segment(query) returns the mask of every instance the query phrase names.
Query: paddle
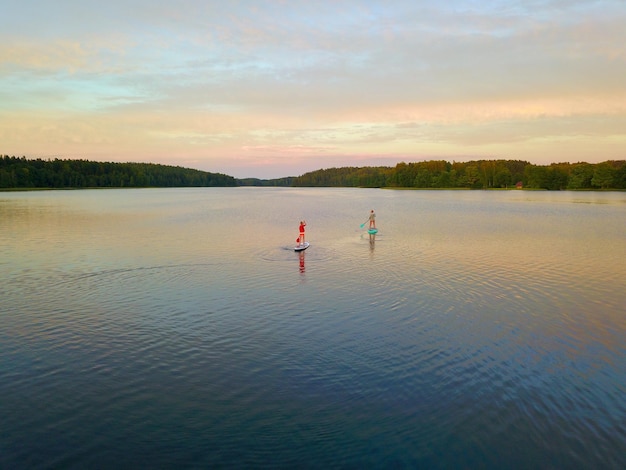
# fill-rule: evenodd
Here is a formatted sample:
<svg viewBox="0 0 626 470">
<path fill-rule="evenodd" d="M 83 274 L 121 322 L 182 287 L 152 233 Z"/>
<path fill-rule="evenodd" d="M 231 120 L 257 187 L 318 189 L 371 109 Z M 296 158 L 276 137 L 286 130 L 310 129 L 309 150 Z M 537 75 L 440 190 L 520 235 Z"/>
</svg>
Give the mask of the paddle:
<svg viewBox="0 0 626 470">
<path fill-rule="evenodd" d="M 369 219 L 364 222 L 365 223 L 360 224 L 360 228 L 364 228 L 364 226 L 368 221 Z"/>
</svg>

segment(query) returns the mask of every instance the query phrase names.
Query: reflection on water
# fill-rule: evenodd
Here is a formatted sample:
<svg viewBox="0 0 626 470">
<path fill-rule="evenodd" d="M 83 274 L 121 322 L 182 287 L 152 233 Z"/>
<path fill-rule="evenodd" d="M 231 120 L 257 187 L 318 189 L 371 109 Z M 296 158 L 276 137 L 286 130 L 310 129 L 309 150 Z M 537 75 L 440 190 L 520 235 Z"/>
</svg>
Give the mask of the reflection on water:
<svg viewBox="0 0 626 470">
<path fill-rule="evenodd" d="M 58 191 L 0 194 L 0 408 L 4 432 L 0 434 L 0 468 L 119 467 L 310 466 L 464 468 L 623 468 L 625 464 L 626 319 L 624 315 L 626 263 L 626 194 L 596 193 L 404 191 L 296 188 L 214 188 L 204 189 Z M 293 223 L 307 219 L 308 250 L 297 253 L 293 250 Z M 375 205 L 381 230 L 376 236 L 361 228 L 362 214 Z"/>
<path fill-rule="evenodd" d="M 299 269 L 301 274 L 304 274 L 305 270 L 305 251 L 302 251 L 298 253 L 299 261 Z"/>
</svg>

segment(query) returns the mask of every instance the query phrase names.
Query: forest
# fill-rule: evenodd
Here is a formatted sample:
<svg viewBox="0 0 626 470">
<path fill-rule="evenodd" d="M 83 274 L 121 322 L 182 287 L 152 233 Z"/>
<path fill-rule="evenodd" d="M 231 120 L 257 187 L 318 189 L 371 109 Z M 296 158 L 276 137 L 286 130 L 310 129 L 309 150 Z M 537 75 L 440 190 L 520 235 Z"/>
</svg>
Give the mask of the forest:
<svg viewBox="0 0 626 470">
<path fill-rule="evenodd" d="M 554 190 L 626 190 L 626 160 L 610 161 L 594 164 L 582 162 L 576 163 L 555 163 L 543 166 L 516 160 L 482 160 L 452 163 L 439 160 L 412 163 L 400 163 L 393 167 L 348 167 L 324 169 L 310 172 L 293 179 L 292 186 L 382 187 L 397 188 L 431 188 L 452 189 L 456 188 L 477 189 L 518 188 Z"/>
<path fill-rule="evenodd" d="M 117 163 L 59 159 L 32 159 L 5 156 L 0 158 L 0 189 L 144 187 L 266 186 L 329 187 L 431 188 L 450 189 L 484 189 L 517 188 L 555 190 L 626 190 L 626 160 L 616 160 L 593 164 L 584 162 L 572 163 L 555 163 L 548 165 L 535 165 L 521 160 L 480 160 L 465 162 L 450 162 L 439 160 L 408 163 L 402 162 L 393 167 L 348 167 L 321 169 L 298 176 L 266 180 L 253 178 L 239 179 L 227 175 L 174 166 L 146 163 Z"/>
<path fill-rule="evenodd" d="M 174 166 L 146 163 L 118 163 L 60 159 L 46 160 L 5 156 L 0 158 L 0 189 L 60 188 L 100 188 L 143 187 L 197 187 L 220 186 L 237 186 L 236 180 L 231 176 Z"/>
</svg>

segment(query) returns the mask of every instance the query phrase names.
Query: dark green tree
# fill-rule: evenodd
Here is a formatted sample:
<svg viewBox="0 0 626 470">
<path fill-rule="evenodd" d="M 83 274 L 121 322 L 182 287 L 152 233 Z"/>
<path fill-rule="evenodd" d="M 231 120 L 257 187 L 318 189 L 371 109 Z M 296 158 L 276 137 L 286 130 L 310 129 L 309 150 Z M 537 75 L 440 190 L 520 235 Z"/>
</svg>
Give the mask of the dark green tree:
<svg viewBox="0 0 626 470">
<path fill-rule="evenodd" d="M 591 182 L 593 186 L 598 187 L 602 189 L 608 189 L 613 187 L 616 174 L 614 167 L 608 162 L 600 163 L 595 166 L 593 176 Z"/>
</svg>

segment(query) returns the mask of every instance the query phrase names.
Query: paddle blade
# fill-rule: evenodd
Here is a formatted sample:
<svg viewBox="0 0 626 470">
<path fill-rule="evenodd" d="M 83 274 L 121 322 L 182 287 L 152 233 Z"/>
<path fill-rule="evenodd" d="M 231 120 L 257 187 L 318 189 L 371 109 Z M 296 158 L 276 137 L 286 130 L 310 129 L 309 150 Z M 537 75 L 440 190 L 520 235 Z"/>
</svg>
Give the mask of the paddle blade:
<svg viewBox="0 0 626 470">
<path fill-rule="evenodd" d="M 363 228 L 365 224 L 366 223 L 362 223 L 361 225 L 360 223 L 360 228 Z"/>
</svg>

